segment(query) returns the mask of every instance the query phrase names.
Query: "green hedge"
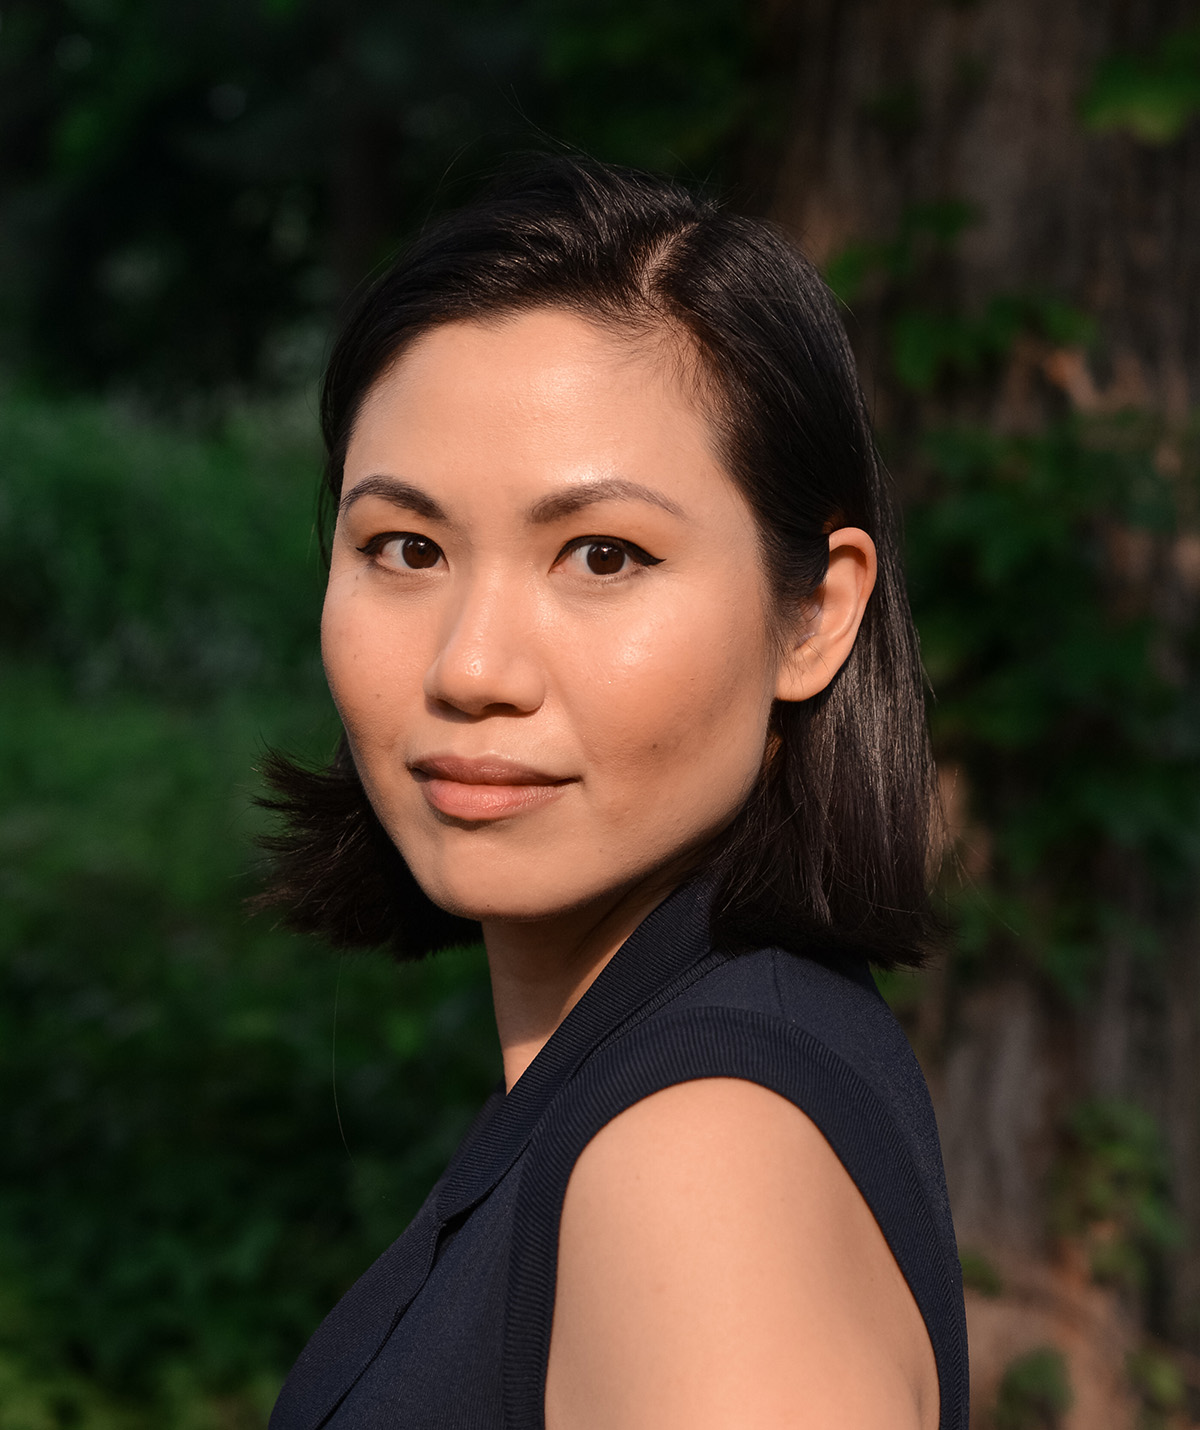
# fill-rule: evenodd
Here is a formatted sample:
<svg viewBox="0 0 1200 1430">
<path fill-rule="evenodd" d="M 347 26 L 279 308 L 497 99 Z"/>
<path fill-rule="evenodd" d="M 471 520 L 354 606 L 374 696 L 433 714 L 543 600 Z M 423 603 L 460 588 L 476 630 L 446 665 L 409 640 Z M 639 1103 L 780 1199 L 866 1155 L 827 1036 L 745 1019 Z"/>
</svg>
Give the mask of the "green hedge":
<svg viewBox="0 0 1200 1430">
<path fill-rule="evenodd" d="M 339 1292 L 403 1229 L 500 1069 L 481 952 L 474 949 L 401 970 L 380 957 L 347 959 L 246 916 L 242 902 L 254 886 L 254 764 L 268 743 L 313 754 L 328 746 L 335 728 L 314 655 L 320 576 L 308 520 L 315 454 L 278 413 L 246 418 L 210 435 L 164 428 L 99 406 L 9 401 L 0 411 L 5 453 L 5 502 L 0 521 L 5 672 L 0 695 L 0 1100 L 7 1110 L 0 1198 L 0 1430 L 259 1424 L 290 1361 Z"/>
</svg>

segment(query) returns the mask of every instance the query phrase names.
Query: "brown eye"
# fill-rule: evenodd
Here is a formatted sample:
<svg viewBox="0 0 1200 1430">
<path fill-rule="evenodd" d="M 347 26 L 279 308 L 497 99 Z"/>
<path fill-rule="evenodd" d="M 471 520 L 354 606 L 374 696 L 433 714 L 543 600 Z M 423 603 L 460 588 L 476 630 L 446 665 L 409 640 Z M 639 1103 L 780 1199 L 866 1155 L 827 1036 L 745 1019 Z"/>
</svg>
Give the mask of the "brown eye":
<svg viewBox="0 0 1200 1430">
<path fill-rule="evenodd" d="M 628 554 L 622 547 L 607 543 L 594 543 L 587 548 L 586 559 L 589 570 L 597 575 L 604 576 L 619 574 L 625 563 Z"/>
<path fill-rule="evenodd" d="M 357 549 L 380 568 L 392 571 L 429 569 L 437 566 L 443 559 L 444 554 L 438 544 L 424 536 L 408 533 L 379 533 Z"/>
<path fill-rule="evenodd" d="M 407 536 L 402 541 L 400 554 L 405 565 L 414 569 L 427 569 L 436 565 L 441 555 L 440 548 L 429 539 L 418 536 Z"/>
<path fill-rule="evenodd" d="M 577 537 L 559 553 L 558 562 L 570 562 L 569 568 L 575 576 L 582 577 L 585 564 L 588 574 L 597 577 L 629 577 L 637 574 L 639 569 L 661 565 L 662 558 L 655 557 L 627 539 L 600 536 Z"/>
</svg>

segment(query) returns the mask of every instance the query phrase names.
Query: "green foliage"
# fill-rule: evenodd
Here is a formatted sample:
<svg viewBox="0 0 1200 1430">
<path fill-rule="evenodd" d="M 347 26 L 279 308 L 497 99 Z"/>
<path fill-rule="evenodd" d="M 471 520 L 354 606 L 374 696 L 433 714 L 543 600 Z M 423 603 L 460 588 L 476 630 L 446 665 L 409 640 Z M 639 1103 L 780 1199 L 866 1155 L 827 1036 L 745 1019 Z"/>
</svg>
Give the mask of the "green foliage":
<svg viewBox="0 0 1200 1430">
<path fill-rule="evenodd" d="M 1173 1416 L 1184 1409 L 1187 1396 L 1186 1381 L 1176 1361 L 1167 1354 L 1148 1345 L 1130 1353 L 1126 1362 L 1127 1377 L 1140 1402 L 1139 1430 L 1166 1430 Z"/>
<path fill-rule="evenodd" d="M 961 386 L 995 378 L 1019 337 L 1029 334 L 1057 345 L 1091 343 L 1095 328 L 1086 316 L 1050 294 L 996 294 L 978 312 L 964 310 L 945 290 L 941 273 L 963 232 L 979 217 L 969 205 L 956 199 L 908 207 L 895 234 L 887 240 L 852 243 L 831 257 L 824 274 L 835 294 L 848 305 L 873 297 L 880 305 L 880 317 L 888 336 L 891 377 L 905 391 L 924 398 L 948 382 Z"/>
<path fill-rule="evenodd" d="M 846 304 L 855 304 L 869 284 L 885 284 L 892 289 L 917 277 L 933 262 L 950 252 L 962 232 L 977 220 L 976 210 L 964 201 L 952 200 L 912 205 L 907 207 L 895 234 L 888 238 L 857 241 L 848 245 L 830 258 L 824 275 L 834 294 Z"/>
<path fill-rule="evenodd" d="M 1044 297 L 1008 295 L 993 297 L 979 313 L 938 312 L 921 306 L 903 307 L 892 320 L 890 334 L 893 371 L 900 384 L 911 392 L 926 396 L 946 376 L 962 379 L 978 378 L 994 371 L 1009 355 L 1017 338 L 1023 334 L 1042 336 L 1056 342 L 1081 340 L 1090 335 L 1090 325 L 1066 305 Z"/>
<path fill-rule="evenodd" d="M 1074 1401 L 1065 1359 L 1061 1352 L 1052 1347 L 1043 1347 L 1031 1351 L 1012 1362 L 1006 1370 L 1000 1385 L 993 1417 L 994 1430 L 1057 1430 Z"/>
<path fill-rule="evenodd" d="M 942 762 L 965 772 L 974 818 L 989 832 L 987 867 L 953 897 L 963 953 L 977 960 L 1015 942 L 1071 998 L 1085 995 L 1109 939 L 1120 935 L 1153 952 L 1122 902 L 1121 884 L 1103 873 L 1111 860 L 1135 861 L 1157 899 L 1184 895 L 1200 858 L 1200 732 L 1193 624 L 1169 630 L 1155 617 L 1145 586 L 1114 571 L 1114 552 L 1144 549 L 1150 567 L 1168 561 L 1185 491 L 1159 475 L 1152 460 L 1157 430 L 1132 417 L 1101 422 L 1067 421 L 1030 436 L 1003 436 L 977 429 L 930 431 L 923 441 L 925 476 L 907 518 L 910 588 L 934 695 L 930 723 Z M 1053 870 L 1053 894 L 1047 895 L 1047 870 Z"/>
<path fill-rule="evenodd" d="M 546 91 L 556 96 L 553 132 L 604 157 L 668 172 L 682 169 L 705 179 L 722 156 L 729 138 L 755 119 L 764 99 L 743 82 L 753 58 L 754 37 L 745 12 L 723 0 L 577 0 L 568 6 L 560 0 L 535 0 L 530 11 L 538 38 L 538 65 Z"/>
<path fill-rule="evenodd" d="M 312 451 L 277 414 L 245 415 L 216 436 L 202 438 L 95 406 L 9 401 L 0 413 L 9 473 L 1 545 L 20 619 L 5 615 L 0 704 L 0 1099 L 7 1111 L 0 1190 L 0 1430 L 81 1425 L 93 1430 L 261 1425 L 281 1376 L 322 1313 L 409 1219 L 500 1070 L 481 951 L 477 948 L 402 970 L 381 959 L 343 959 L 245 916 L 242 899 L 253 890 L 254 763 L 268 741 L 310 755 L 329 748 L 335 726 L 310 653 L 316 642 L 316 573 L 304 511 L 312 481 Z M 145 631 L 140 645 L 120 633 L 136 621 Z"/>
<path fill-rule="evenodd" d="M 904 969 L 878 969 L 873 972 L 877 988 L 902 1023 L 909 1024 L 915 1018 L 926 991 L 925 976 L 919 971 Z"/>
<path fill-rule="evenodd" d="M 992 1261 L 978 1249 L 964 1248 L 960 1252 L 960 1261 L 964 1286 L 988 1298 L 996 1298 L 1004 1292 L 1003 1279 Z"/>
<path fill-rule="evenodd" d="M 1200 113 L 1200 25 L 1191 25 L 1165 35 L 1150 54 L 1115 54 L 1103 62 L 1081 104 L 1081 113 L 1088 127 L 1099 132 L 1126 130 L 1143 142 L 1156 145 L 1167 144 L 1179 137 L 1194 117 Z"/>
<path fill-rule="evenodd" d="M 739 136 L 771 122 L 770 97 L 744 83 L 758 44 L 749 13 L 731 1 L 453 0 L 430 6 L 331 0 L 111 0 L 100 6 L 61 0 L 9 0 L 0 34 L 0 229 L 0 332 L 47 383 L 109 391 L 126 385 L 173 397 L 198 385 L 287 386 L 312 380 L 333 309 L 401 242 L 509 152 L 573 144 L 615 161 L 718 175 Z"/>
<path fill-rule="evenodd" d="M 309 513 L 319 469 L 310 413 L 303 407 L 225 416 L 218 431 L 204 434 L 146 423 L 134 411 L 82 401 L 47 404 L 13 398 L 0 404 L 4 483 L 0 499 L 0 563 L 7 577 L 0 591 L 0 641 L 11 656 L 49 661 L 77 689 L 91 692 L 135 688 L 189 696 L 285 680 L 313 697 L 321 689 L 313 635 L 321 593 L 321 569 Z"/>
<path fill-rule="evenodd" d="M 1045 391 L 1047 419 L 1016 434 L 996 431 L 984 418 L 1019 352 L 1089 348 L 1098 338 L 1091 319 L 1050 294 L 998 294 L 974 309 L 959 301 L 953 277 L 956 245 L 976 217 L 967 205 L 951 199 L 910 208 L 892 237 L 851 244 L 829 263 L 827 279 L 884 338 L 881 377 L 901 423 L 883 436 L 906 479 L 909 587 L 933 694 L 930 711 L 936 754 L 968 790 L 971 879 L 948 887 L 959 974 L 969 977 L 1015 952 L 1076 1004 L 1086 1000 L 1108 947 L 1119 939 L 1148 967 L 1157 954 L 1153 920 L 1188 894 L 1200 864 L 1200 663 L 1197 658 L 1196 591 L 1175 570 L 1182 534 L 1194 528 L 1200 449 L 1196 431 L 1167 433 L 1161 419 L 1131 410 L 1103 417 L 1059 416 L 1061 397 Z M 1169 435 L 1177 455 L 1169 477 L 1158 457 Z"/>
<path fill-rule="evenodd" d="M 1161 1132 L 1153 1118 L 1135 1105 L 1115 1100 L 1094 1100 L 1078 1106 L 1067 1122 L 1062 1154 L 1051 1181 L 1051 1211 L 1053 1224 L 1058 1233 L 1082 1238 L 1090 1254 L 1092 1273 L 1097 1280 L 1134 1295 L 1145 1290 L 1157 1261 L 1179 1241 L 1179 1228 L 1171 1205 L 1168 1162 Z"/>
</svg>

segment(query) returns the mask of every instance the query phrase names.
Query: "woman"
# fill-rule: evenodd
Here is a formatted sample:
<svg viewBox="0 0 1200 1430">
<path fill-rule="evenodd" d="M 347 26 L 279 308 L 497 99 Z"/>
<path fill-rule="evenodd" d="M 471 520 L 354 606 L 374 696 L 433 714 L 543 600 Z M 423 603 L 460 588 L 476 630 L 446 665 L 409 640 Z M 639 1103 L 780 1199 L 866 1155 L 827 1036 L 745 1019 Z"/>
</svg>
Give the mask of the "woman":
<svg viewBox="0 0 1200 1430">
<path fill-rule="evenodd" d="M 894 525 L 845 337 L 821 280 L 770 226 L 728 215 L 667 182 L 574 161 L 547 161 L 508 179 L 424 236 L 370 292 L 336 344 L 322 400 L 328 489 L 337 506 L 322 630 L 323 661 L 347 737 L 333 768 L 319 775 L 276 764 L 277 807 L 288 817 L 275 892 L 295 926 L 413 957 L 479 933 L 486 943 L 505 1078 L 412 1225 L 330 1314 L 296 1364 L 272 1416 L 272 1430 L 535 1426 L 558 1430 L 837 1426 L 845 1430 L 945 1430 L 966 1425 L 966 1356 L 960 1280 L 932 1113 L 918 1067 L 866 968 L 918 962 L 928 933 L 926 890 L 933 797 L 916 644 L 900 575 Z"/>
</svg>

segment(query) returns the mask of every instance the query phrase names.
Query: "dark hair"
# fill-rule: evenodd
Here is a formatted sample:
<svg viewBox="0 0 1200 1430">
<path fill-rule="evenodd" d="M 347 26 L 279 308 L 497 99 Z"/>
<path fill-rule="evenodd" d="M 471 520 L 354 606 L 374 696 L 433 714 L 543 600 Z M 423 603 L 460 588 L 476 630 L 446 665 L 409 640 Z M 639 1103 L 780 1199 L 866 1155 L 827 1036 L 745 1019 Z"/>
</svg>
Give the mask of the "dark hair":
<svg viewBox="0 0 1200 1430">
<path fill-rule="evenodd" d="M 895 515 L 847 340 L 833 300 L 816 271 L 772 224 L 735 215 L 667 180 L 572 158 L 537 159 L 495 181 L 479 199 L 430 227 L 361 300 L 334 347 L 321 398 L 326 498 L 339 497 L 346 451 L 361 404 L 374 383 L 414 338 L 442 324 L 555 305 L 636 335 L 673 334 L 700 374 L 724 463 L 756 514 L 770 579 L 779 602 L 802 601 L 825 579 L 830 529 L 859 525 L 875 539 L 879 576 L 851 655 L 824 692 L 804 702 L 776 704 L 765 766 L 746 804 L 710 852 L 705 866 L 714 885 L 712 932 L 719 947 L 784 946 L 833 961 L 855 952 L 885 966 L 919 963 L 931 930 L 928 889 L 935 796 L 917 642 L 901 573 Z M 373 813 L 344 740 L 328 770 L 314 772 L 273 756 L 265 772 L 285 827 L 268 842 L 276 858 L 272 885 L 260 902 L 284 906 L 288 926 L 322 934 L 339 946 L 388 946 L 401 958 L 474 937 L 476 927 L 437 909 L 423 894 Z"/>
</svg>

